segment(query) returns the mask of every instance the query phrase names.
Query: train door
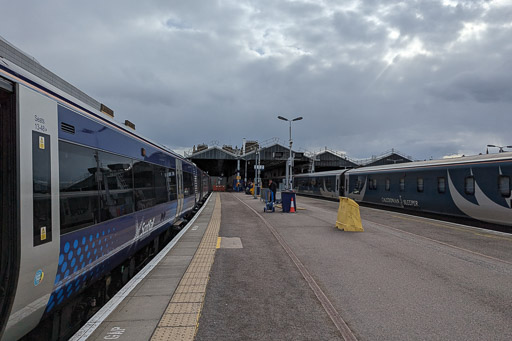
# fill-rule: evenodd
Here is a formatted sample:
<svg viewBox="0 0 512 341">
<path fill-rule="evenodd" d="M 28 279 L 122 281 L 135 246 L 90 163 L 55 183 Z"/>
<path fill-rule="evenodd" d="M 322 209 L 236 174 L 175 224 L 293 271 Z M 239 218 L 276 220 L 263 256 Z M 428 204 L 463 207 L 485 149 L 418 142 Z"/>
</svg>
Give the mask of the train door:
<svg viewBox="0 0 512 341">
<path fill-rule="evenodd" d="M 198 202 L 200 198 L 200 194 L 199 183 L 200 176 L 198 173 L 197 168 L 195 168 L 194 175 L 194 181 L 195 199 L 195 203 L 197 203 Z"/>
<path fill-rule="evenodd" d="M 1 171 L 0 194 L 1 224 L 0 233 L 0 337 L 5 328 L 10 312 L 14 297 L 19 268 L 19 223 L 17 218 L 18 206 L 18 194 L 17 165 L 16 158 L 18 147 L 16 129 L 17 124 L 16 111 L 16 101 L 14 84 L 0 77 L 0 116 L 2 120 L 0 127 L 0 173 Z"/>
<path fill-rule="evenodd" d="M 347 172 L 345 169 L 339 176 L 339 196 L 342 197 L 346 197 L 348 193 L 347 194 L 348 186 L 348 175 L 346 175 L 346 171 Z"/>
<path fill-rule="evenodd" d="M 176 172 L 177 194 L 177 201 L 176 218 L 179 218 L 183 209 L 184 201 L 183 177 L 182 161 L 178 159 L 176 159 Z"/>
<path fill-rule="evenodd" d="M 17 115 L 18 137 L 17 164 L 19 184 L 18 202 L 11 202 L 10 209 L 18 204 L 19 230 L 18 239 L 14 241 L 19 243 L 19 274 L 13 304 L 3 337 L 4 340 L 17 339 L 35 327 L 43 315 L 53 287 L 58 266 L 60 247 L 58 144 L 58 125 L 57 102 L 25 86 L 17 84 L 15 91 L 17 95 Z"/>
<path fill-rule="evenodd" d="M 202 198 L 204 197 L 203 188 L 203 179 L 204 177 L 201 171 L 197 171 L 197 175 L 198 181 L 197 180 L 198 185 L 198 189 L 197 190 L 199 194 L 198 199 L 199 197 L 198 201 Z"/>
</svg>

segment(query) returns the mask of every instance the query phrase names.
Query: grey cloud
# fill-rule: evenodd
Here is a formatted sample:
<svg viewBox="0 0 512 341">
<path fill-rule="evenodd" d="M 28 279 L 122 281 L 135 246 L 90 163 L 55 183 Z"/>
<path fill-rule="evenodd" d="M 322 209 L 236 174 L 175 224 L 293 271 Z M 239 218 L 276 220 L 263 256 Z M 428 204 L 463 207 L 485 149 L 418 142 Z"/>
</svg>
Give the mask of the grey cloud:
<svg viewBox="0 0 512 341">
<path fill-rule="evenodd" d="M 439 1 L 358 1 L 356 8 L 344 9 L 339 1 L 298 2 L 252 1 L 162 1 L 140 2 L 89 2 L 85 3 L 35 2 L 28 8 L 19 2 L 10 2 L 4 6 L 7 14 L 0 24 L 0 35 L 34 56 L 44 65 L 95 98 L 115 109 L 117 119 L 134 121 L 138 131 L 154 140 L 170 146 L 188 146 L 213 140 L 239 145 L 243 137 L 262 140 L 277 136 L 286 140 L 288 136 L 287 124 L 277 120 L 276 115 L 305 117 L 293 126 L 295 146 L 308 148 L 326 147 L 346 151 L 351 157 L 367 157 L 394 148 L 421 159 L 457 152 L 478 153 L 486 143 L 509 143 L 511 84 L 512 53 L 510 20 L 511 6 L 485 11 L 481 1 L 464 1 L 457 7 L 442 6 Z M 405 49 L 415 36 L 431 54 L 400 55 L 390 64 L 382 58 L 389 53 Z M 457 43 L 458 34 L 465 22 L 487 23 L 479 38 Z M 389 37 L 389 29 L 399 29 L 402 36 L 395 40 Z M 23 26 L 15 13 L 24 12 Z"/>
<path fill-rule="evenodd" d="M 508 102 L 512 102 L 512 78 L 501 74 L 481 76 L 483 75 L 468 72 L 459 75 L 446 84 L 440 86 L 436 86 L 430 91 L 435 95 L 448 100 L 464 100 L 469 98 L 479 102 L 487 103 L 488 102 L 496 102 L 501 101 Z"/>
</svg>

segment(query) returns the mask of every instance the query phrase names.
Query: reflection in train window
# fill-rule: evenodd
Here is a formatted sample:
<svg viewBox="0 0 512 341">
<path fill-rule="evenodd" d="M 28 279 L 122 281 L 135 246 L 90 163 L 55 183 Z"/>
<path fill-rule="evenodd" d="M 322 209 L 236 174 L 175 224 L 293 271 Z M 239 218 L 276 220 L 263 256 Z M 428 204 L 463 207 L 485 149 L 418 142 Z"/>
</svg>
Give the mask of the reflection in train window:
<svg viewBox="0 0 512 341">
<path fill-rule="evenodd" d="M 192 195 L 195 193 L 194 190 L 194 185 L 193 174 L 183 171 L 183 185 L 184 197 L 187 197 Z"/>
<path fill-rule="evenodd" d="M 164 167 L 156 165 L 153 165 L 153 170 L 155 189 L 155 205 L 158 204 L 167 202 L 169 200 L 168 196 L 167 177 L 167 169 Z"/>
<path fill-rule="evenodd" d="M 98 156 L 99 161 L 98 163 L 96 179 L 100 184 L 100 221 L 106 221 L 129 213 L 134 212 L 133 191 L 132 163 L 131 159 L 99 151 Z"/>
<path fill-rule="evenodd" d="M 385 189 L 386 191 L 390 191 L 390 179 L 388 178 L 386 178 L 385 183 Z"/>
<path fill-rule="evenodd" d="M 60 141 L 59 144 L 59 175 L 60 197 L 60 213 L 61 233 L 66 233 L 81 228 L 98 223 L 100 210 L 98 196 L 98 184 L 96 180 L 96 174 L 98 166 L 97 162 L 98 158 L 96 150 Z"/>
<path fill-rule="evenodd" d="M 475 187 L 474 182 L 475 184 L 474 178 L 473 176 L 469 176 L 465 178 L 465 193 L 469 195 L 474 195 L 475 191 Z"/>
<path fill-rule="evenodd" d="M 405 191 L 405 178 L 404 177 L 400 178 L 400 180 L 399 187 L 401 192 Z"/>
<path fill-rule="evenodd" d="M 151 207 L 155 205 L 156 198 L 154 184 L 153 165 L 142 161 L 138 161 L 133 164 L 134 182 L 134 186 L 135 208 L 137 211 L 145 209 Z"/>
<path fill-rule="evenodd" d="M 438 193 L 445 193 L 446 191 L 446 181 L 445 177 L 438 177 Z"/>
<path fill-rule="evenodd" d="M 360 194 L 361 191 L 364 185 L 365 178 L 363 177 L 365 176 L 358 176 L 357 179 L 353 193 L 354 194 Z"/>
<path fill-rule="evenodd" d="M 168 169 L 167 175 L 168 181 L 169 194 L 169 198 L 171 201 L 177 199 L 177 188 L 176 173 L 174 169 Z"/>
<path fill-rule="evenodd" d="M 499 188 L 500 194 L 504 197 L 510 197 L 511 192 L 510 187 L 510 177 L 508 176 L 499 175 Z"/>
<path fill-rule="evenodd" d="M 424 190 L 424 181 L 422 177 L 418 177 L 417 180 L 417 191 L 419 192 L 423 192 Z"/>
</svg>

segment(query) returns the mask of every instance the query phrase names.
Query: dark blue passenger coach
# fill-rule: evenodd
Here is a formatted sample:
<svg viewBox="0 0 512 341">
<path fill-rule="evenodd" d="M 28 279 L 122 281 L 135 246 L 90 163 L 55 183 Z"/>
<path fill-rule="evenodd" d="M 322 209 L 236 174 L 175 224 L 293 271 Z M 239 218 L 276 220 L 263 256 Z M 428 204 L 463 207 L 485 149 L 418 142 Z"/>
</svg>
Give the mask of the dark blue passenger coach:
<svg viewBox="0 0 512 341">
<path fill-rule="evenodd" d="M 37 325 L 41 319 L 57 310 L 118 265 L 128 262 L 134 254 L 154 241 L 174 224 L 190 214 L 210 191 L 208 175 L 187 160 L 165 147 L 138 134 L 129 126 L 117 123 L 100 109 L 109 112 L 105 107 L 42 67 L 30 57 L 0 39 L 0 110 L 2 119 L 1 134 L 2 155 L 0 162 L 2 173 L 1 202 L 2 212 L 0 285 L 5 295 L 0 296 L 0 334 L 3 341 L 21 337 Z"/>
<path fill-rule="evenodd" d="M 294 177 L 294 187 L 298 193 L 327 198 L 348 197 L 358 202 L 394 207 L 401 209 L 427 212 L 474 219 L 480 221 L 504 225 L 512 225 L 511 193 L 512 153 L 493 154 L 381 166 L 307 174 L 299 174 Z"/>
</svg>

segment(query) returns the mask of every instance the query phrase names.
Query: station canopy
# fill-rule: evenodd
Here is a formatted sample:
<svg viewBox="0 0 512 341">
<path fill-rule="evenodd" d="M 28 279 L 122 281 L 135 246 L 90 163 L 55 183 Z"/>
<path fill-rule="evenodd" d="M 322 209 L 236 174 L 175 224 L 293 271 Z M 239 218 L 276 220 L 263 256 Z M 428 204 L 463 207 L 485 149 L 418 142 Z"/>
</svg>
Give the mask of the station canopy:
<svg viewBox="0 0 512 341">
<path fill-rule="evenodd" d="M 216 144 L 209 146 L 205 144 L 194 146 L 192 151 L 184 153 L 186 157 L 212 176 L 226 178 L 229 185 L 237 175 L 237 169 L 239 165 L 240 176 L 242 180 L 246 178 L 250 180 L 254 179 L 255 173 L 254 166 L 259 155 L 260 164 L 264 166 L 261 177 L 265 179 L 284 177 L 286 172 L 286 163 L 290 154 L 290 148 L 278 142 L 267 143 L 264 147 L 260 145 L 255 141 L 247 141 L 245 149 L 226 145 L 220 146 Z M 411 157 L 403 154 L 393 149 L 378 156 L 373 156 L 367 159 L 359 160 L 350 159 L 344 154 L 326 149 L 317 153 L 293 151 L 294 159 L 294 174 L 353 168 L 378 165 L 406 162 L 412 161 Z"/>
</svg>

